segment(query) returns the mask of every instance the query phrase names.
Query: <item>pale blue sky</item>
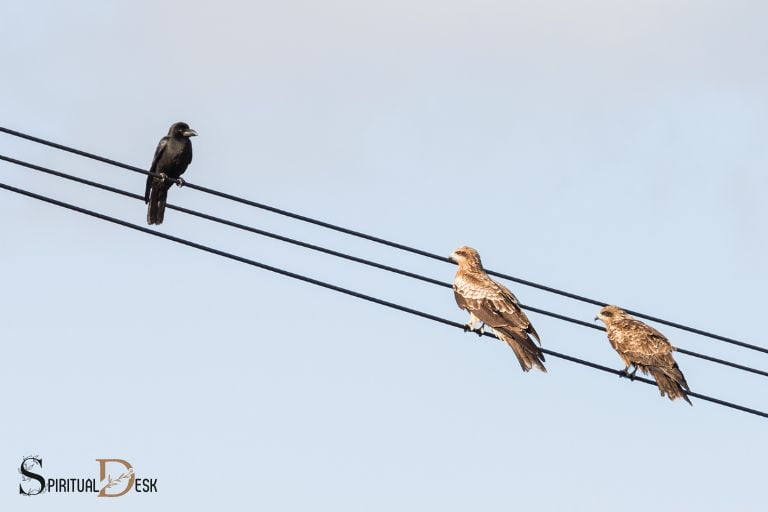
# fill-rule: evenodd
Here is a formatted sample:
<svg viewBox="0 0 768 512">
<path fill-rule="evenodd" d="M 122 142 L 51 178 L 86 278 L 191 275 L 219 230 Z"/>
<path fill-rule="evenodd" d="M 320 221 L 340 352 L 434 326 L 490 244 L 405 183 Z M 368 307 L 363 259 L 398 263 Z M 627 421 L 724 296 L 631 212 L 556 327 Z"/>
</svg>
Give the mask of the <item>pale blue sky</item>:
<svg viewBox="0 0 768 512">
<path fill-rule="evenodd" d="M 140 166 L 149 166 L 155 145 L 173 121 L 184 120 L 198 131 L 188 180 L 446 255 L 461 244 L 476 246 L 488 267 L 766 346 L 765 319 L 768 134 L 768 5 L 759 1 L 408 1 L 377 2 L 7 2 L 0 7 L 0 124 Z M 18 465 L 25 454 L 43 455 L 47 476 L 98 476 L 96 458 L 125 457 L 142 474 L 158 478 L 158 495 L 127 495 L 108 504 L 111 509 L 396 510 L 763 510 L 768 422 L 696 400 L 693 407 L 661 399 L 655 389 L 548 357 L 549 374 L 523 374 L 507 346 L 0 191 L 3 355 L 0 364 L 5 418 L 0 427 L 0 507 L 4 510 L 103 510 L 93 495 L 17 496 Z M 158 229 L 460 321 L 466 320 L 448 291 L 169 212 Z M 172 189 L 170 201 L 449 281 L 454 268 L 182 189 Z M 145 205 L 0 163 L 0 180 L 143 224 Z M 768 380 L 677 355 L 693 390 L 767 410 Z M 140 176 L 0 135 L 0 152 L 142 193 Z M 618 368 L 622 365 L 601 333 L 530 314 L 546 347 Z M 673 344 L 767 369 L 768 357 L 665 328 Z M 591 321 L 596 309 L 510 284 L 521 301 Z"/>
</svg>

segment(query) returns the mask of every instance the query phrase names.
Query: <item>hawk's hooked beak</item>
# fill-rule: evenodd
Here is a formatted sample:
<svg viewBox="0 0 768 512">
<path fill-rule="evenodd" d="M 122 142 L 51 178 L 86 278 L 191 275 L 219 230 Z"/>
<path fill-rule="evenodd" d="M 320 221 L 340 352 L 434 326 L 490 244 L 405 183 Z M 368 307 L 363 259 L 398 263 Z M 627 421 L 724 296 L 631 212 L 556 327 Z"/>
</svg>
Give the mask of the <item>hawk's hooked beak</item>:
<svg viewBox="0 0 768 512">
<path fill-rule="evenodd" d="M 594 319 L 595 323 L 596 322 L 599 320 L 599 316 L 595 316 Z"/>
<path fill-rule="evenodd" d="M 185 137 L 191 137 L 196 136 L 198 135 L 196 131 L 192 129 L 187 129 L 181 134 Z"/>
<path fill-rule="evenodd" d="M 458 264 L 458 261 L 454 258 L 454 254 L 452 252 L 448 257 L 448 259 L 450 262 Z"/>
</svg>

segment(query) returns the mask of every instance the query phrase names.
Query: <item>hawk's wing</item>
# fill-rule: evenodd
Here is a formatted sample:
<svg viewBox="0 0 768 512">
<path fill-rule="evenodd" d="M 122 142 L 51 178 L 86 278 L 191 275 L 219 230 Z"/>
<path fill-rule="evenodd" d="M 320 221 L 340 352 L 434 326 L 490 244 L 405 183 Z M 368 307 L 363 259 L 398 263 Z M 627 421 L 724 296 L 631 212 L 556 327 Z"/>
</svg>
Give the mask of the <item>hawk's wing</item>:
<svg viewBox="0 0 768 512">
<path fill-rule="evenodd" d="M 493 328 L 506 327 L 528 332 L 538 339 L 538 335 L 531 325 L 525 314 L 521 309 L 517 299 L 512 292 L 502 285 L 492 280 L 487 276 L 464 272 L 457 275 L 453 285 L 455 297 L 459 307 L 468 311 L 473 314 L 484 323 Z"/>
<path fill-rule="evenodd" d="M 168 136 L 162 138 L 159 142 L 154 155 L 152 163 L 149 170 L 150 173 L 157 173 L 157 166 L 158 162 L 165 150 L 168 144 Z M 148 203 L 152 184 L 155 178 L 150 175 L 147 178 L 145 190 L 145 203 Z"/>
<path fill-rule="evenodd" d="M 612 329 L 609 338 L 614 348 L 632 362 L 637 364 L 670 368 L 676 365 L 672 356 L 674 349 L 665 336 L 655 329 L 635 319 L 624 319 L 615 323 Z"/>
</svg>

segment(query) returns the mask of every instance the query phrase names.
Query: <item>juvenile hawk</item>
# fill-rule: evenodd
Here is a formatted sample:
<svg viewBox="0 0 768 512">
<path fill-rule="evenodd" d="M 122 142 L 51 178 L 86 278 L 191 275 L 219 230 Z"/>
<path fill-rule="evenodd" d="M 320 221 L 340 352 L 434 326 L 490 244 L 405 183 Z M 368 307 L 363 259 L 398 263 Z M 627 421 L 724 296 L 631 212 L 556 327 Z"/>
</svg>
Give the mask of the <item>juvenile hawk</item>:
<svg viewBox="0 0 768 512">
<path fill-rule="evenodd" d="M 465 246 L 457 248 L 449 258 L 459 265 L 453 284 L 455 298 L 459 307 L 470 313 L 470 318 L 464 330 L 474 330 L 477 322 L 492 328 L 496 335 L 510 346 L 516 355 L 523 370 L 527 372 L 534 367 L 546 372 L 543 363 L 545 359 L 541 350 L 532 340 L 531 335 L 539 342 L 539 336 L 520 307 L 517 299 L 512 292 L 502 285 L 492 280 L 483 269 L 479 254 L 475 249 Z"/>
<path fill-rule="evenodd" d="M 599 319 L 604 322 L 610 344 L 617 352 L 625 364 L 624 374 L 633 378 L 638 368 L 646 375 L 650 372 L 655 379 L 662 396 L 666 396 L 671 400 L 681 398 L 692 405 L 687 395 L 690 390 L 684 376 L 673 358 L 672 353 L 675 349 L 669 342 L 665 336 L 655 329 L 636 319 L 621 309 L 615 306 L 606 306 L 600 310 L 595 320 Z M 627 372 L 630 366 L 635 366 L 631 376 Z"/>
</svg>

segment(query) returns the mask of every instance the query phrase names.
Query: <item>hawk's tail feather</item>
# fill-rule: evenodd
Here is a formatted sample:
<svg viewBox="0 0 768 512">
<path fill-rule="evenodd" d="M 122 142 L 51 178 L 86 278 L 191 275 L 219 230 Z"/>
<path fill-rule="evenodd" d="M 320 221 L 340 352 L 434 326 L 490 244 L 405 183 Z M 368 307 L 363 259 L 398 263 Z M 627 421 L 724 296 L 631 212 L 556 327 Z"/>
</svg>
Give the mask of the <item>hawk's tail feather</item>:
<svg viewBox="0 0 768 512">
<path fill-rule="evenodd" d="M 678 398 L 682 398 L 691 405 L 692 404 L 686 392 L 690 390 L 686 381 L 682 373 L 676 363 L 673 368 L 663 368 L 649 365 L 648 369 L 655 379 L 658 387 L 662 396 L 667 396 L 670 400 L 674 400 Z"/>
<path fill-rule="evenodd" d="M 547 371 L 543 363 L 545 360 L 544 355 L 540 348 L 534 343 L 532 339 L 523 332 L 517 331 L 507 328 L 494 328 L 500 338 L 508 344 L 515 354 L 520 364 L 523 371 L 527 372 L 535 367 L 546 373 Z"/>
<path fill-rule="evenodd" d="M 540 346 L 542 346 L 541 342 L 540 337 L 537 332 L 534 328 L 533 325 L 529 324 L 527 329 L 526 330 L 526 331 L 529 335 L 534 337 Z"/>
</svg>

